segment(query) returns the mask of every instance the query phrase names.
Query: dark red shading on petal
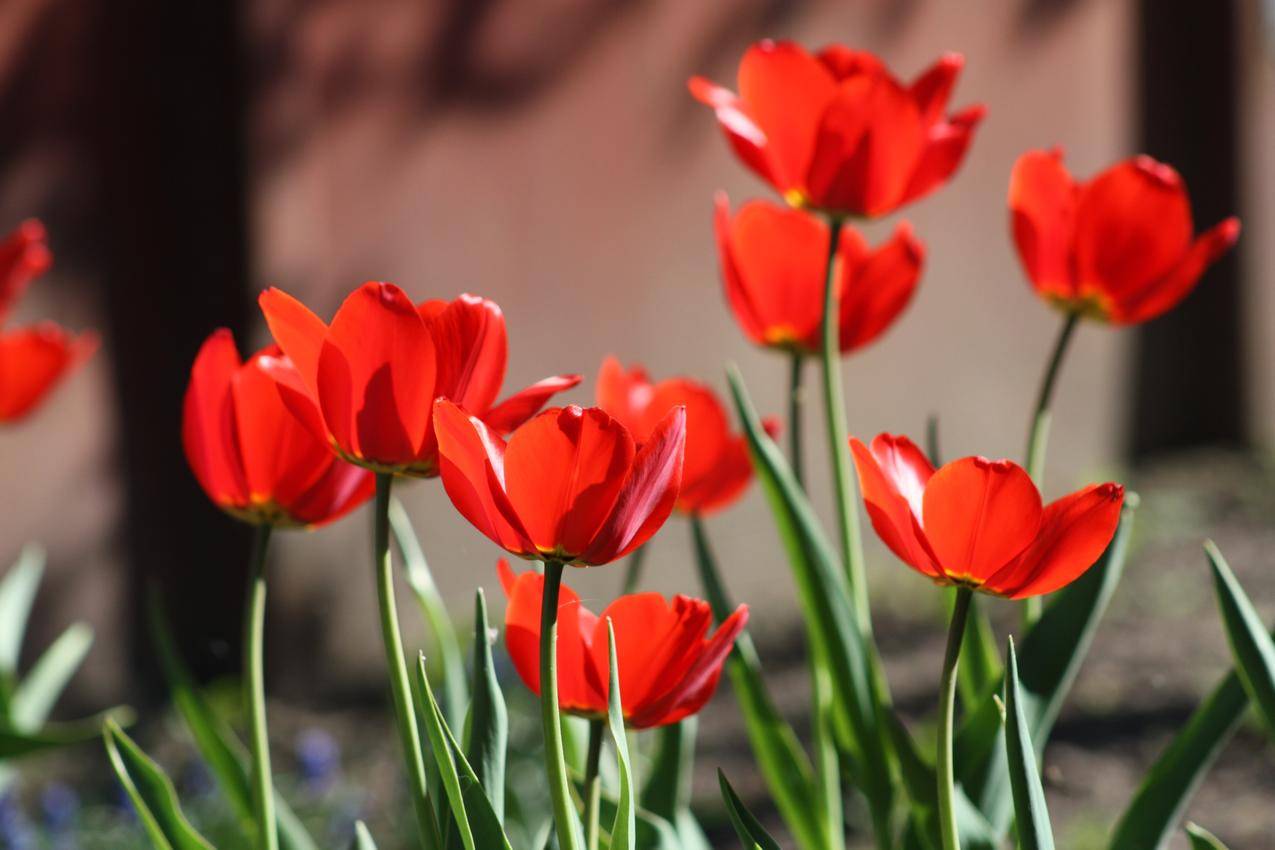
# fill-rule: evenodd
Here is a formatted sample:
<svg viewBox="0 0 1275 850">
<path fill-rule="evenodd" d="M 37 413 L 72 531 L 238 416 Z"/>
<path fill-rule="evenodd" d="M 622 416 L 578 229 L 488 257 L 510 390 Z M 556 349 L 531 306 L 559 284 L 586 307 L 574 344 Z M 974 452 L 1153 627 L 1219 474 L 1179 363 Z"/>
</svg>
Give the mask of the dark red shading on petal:
<svg viewBox="0 0 1275 850">
<path fill-rule="evenodd" d="M 919 159 L 898 205 L 921 199 L 949 181 L 963 161 L 976 129 L 986 114 L 986 108 L 980 104 L 967 108 L 948 119 L 930 127 Z"/>
<path fill-rule="evenodd" d="M 4 322 L 12 308 L 20 298 L 31 281 L 43 274 L 52 265 L 52 255 L 47 246 L 47 235 L 44 227 L 39 221 L 32 219 L 24 222 L 0 243 L 0 325 Z"/>
<path fill-rule="evenodd" d="M 951 94 L 965 61 L 963 55 L 958 53 L 946 53 L 910 85 L 909 91 L 921 115 L 924 124 L 933 125 L 943 121 Z"/>
<path fill-rule="evenodd" d="M 851 438 L 850 444 L 866 509 L 873 526 L 881 540 L 903 561 L 923 574 L 935 579 L 941 578 L 943 574 L 926 542 L 919 523 L 922 492 L 933 472 L 923 455 L 907 438 L 883 434 L 874 439 L 872 451 L 857 439 Z"/>
<path fill-rule="evenodd" d="M 234 376 L 240 365 L 240 359 L 229 329 L 218 329 L 204 342 L 194 362 L 184 401 L 183 426 L 183 444 L 188 462 L 201 486 L 213 501 L 220 505 L 238 505 L 247 503 L 248 490 L 234 438 L 234 412 L 230 390 Z"/>
<path fill-rule="evenodd" d="M 890 240 L 875 249 L 869 249 L 858 232 L 851 228 L 844 228 L 840 249 L 842 288 L 840 299 L 840 349 L 845 353 L 864 347 L 875 340 L 892 325 L 910 302 L 919 280 L 925 254 L 923 245 L 914 235 L 908 222 L 900 222 Z"/>
<path fill-rule="evenodd" d="M 1152 287 L 1133 293 L 1129 293 L 1111 304 L 1111 321 L 1122 324 L 1139 323 L 1157 317 L 1176 305 L 1189 294 L 1207 268 L 1234 246 L 1240 236 L 1240 221 L 1231 216 L 1197 238 L 1183 259 Z"/>
<path fill-rule="evenodd" d="M 1013 235 L 1019 257 L 1032 284 L 1039 292 L 1061 298 L 1074 298 L 1076 294 L 1073 247 L 1078 192 L 1077 185 L 1063 164 L 1061 150 L 1048 151 L 1031 151 L 1020 156 L 1012 171 L 1008 200 Z"/>
<path fill-rule="evenodd" d="M 425 320 L 433 340 L 437 364 L 434 395 L 446 397 L 468 410 L 486 412 L 494 403 L 504 379 L 508 350 L 507 335 L 503 314 L 495 302 L 465 293 Z"/>
</svg>

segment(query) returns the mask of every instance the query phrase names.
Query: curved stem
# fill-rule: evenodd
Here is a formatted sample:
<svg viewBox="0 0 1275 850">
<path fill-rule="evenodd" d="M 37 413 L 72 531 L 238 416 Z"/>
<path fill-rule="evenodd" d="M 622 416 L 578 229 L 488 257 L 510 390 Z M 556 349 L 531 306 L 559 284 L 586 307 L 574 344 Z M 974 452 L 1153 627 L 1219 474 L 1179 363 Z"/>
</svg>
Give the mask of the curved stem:
<svg viewBox="0 0 1275 850">
<path fill-rule="evenodd" d="M 822 322 L 822 354 L 824 399 L 830 455 L 832 459 L 840 530 L 841 553 L 847 574 L 850 593 L 864 636 L 872 634 L 858 513 L 851 475 L 851 464 L 840 365 L 840 314 L 836 278 L 838 249 L 844 221 L 839 217 L 831 217 L 830 221 L 829 246 L 826 264 L 824 308 Z"/>
<path fill-rule="evenodd" d="M 560 850 L 580 850 L 577 834 L 576 814 L 571 802 L 569 781 L 563 748 L 562 728 L 558 700 L 557 661 L 557 619 L 560 590 L 564 567 L 562 562 L 549 560 L 545 563 L 541 618 L 540 649 L 540 678 L 542 726 L 544 737 L 546 769 Z"/>
<path fill-rule="evenodd" d="M 604 721 L 601 718 L 590 720 L 587 757 L 585 765 L 584 784 L 586 844 L 587 850 L 597 850 L 599 837 L 601 790 L 599 768 L 603 741 Z"/>
<path fill-rule="evenodd" d="M 940 683 L 940 703 L 937 756 L 938 800 L 940 830 L 943 850 L 960 850 L 954 800 L 953 734 L 958 663 L 973 591 L 967 587 L 958 587 L 950 624 Z"/>
<path fill-rule="evenodd" d="M 627 560 L 625 576 L 622 587 L 622 595 L 628 595 L 636 592 L 640 584 L 645 560 L 646 546 L 643 545 L 634 550 Z"/>
<path fill-rule="evenodd" d="M 791 360 L 788 405 L 788 419 L 790 455 L 790 462 L 796 482 L 804 491 L 804 462 L 802 440 L 804 396 L 803 377 L 804 355 L 798 352 L 793 352 Z"/>
<path fill-rule="evenodd" d="M 422 845 L 427 850 L 439 850 L 442 845 L 437 819 L 429 800 L 420 738 L 397 616 L 390 546 L 390 501 L 393 475 L 377 472 L 374 518 L 374 556 L 382 637 L 385 650 L 396 724 L 399 733 L 412 800 Z"/>
<path fill-rule="evenodd" d="M 257 525 L 253 543 L 243 626 L 243 667 L 244 705 L 248 721 L 252 763 L 251 770 L 252 791 L 259 850 L 276 850 L 278 843 L 264 694 L 264 626 L 267 596 L 265 565 L 272 525 Z"/>
</svg>

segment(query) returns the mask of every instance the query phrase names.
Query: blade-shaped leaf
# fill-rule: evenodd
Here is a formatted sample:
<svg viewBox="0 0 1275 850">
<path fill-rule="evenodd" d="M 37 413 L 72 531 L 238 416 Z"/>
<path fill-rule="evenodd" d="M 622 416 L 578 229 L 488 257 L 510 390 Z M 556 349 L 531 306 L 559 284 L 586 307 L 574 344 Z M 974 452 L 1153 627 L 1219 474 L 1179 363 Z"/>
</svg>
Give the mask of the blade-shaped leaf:
<svg viewBox="0 0 1275 850">
<path fill-rule="evenodd" d="M 1046 801 L 1037 766 L 1033 744 L 1021 703 L 1017 661 L 1012 637 L 1008 644 L 1008 675 L 1005 690 L 1007 757 L 1015 814 L 1015 824 L 1021 850 L 1053 850 L 1054 844 Z"/>
<path fill-rule="evenodd" d="M 989 621 L 977 598 L 971 600 L 964 633 L 958 671 L 958 687 L 962 705 L 966 711 L 973 711 L 982 704 L 1002 680 L 1003 668 Z"/>
<path fill-rule="evenodd" d="M 619 786 L 616 815 L 613 823 L 609 850 L 636 850 L 636 834 L 634 791 L 632 784 L 632 770 L 629 755 L 622 708 L 618 663 L 613 623 L 607 618 L 609 657 L 608 725 L 617 759 Z"/>
<path fill-rule="evenodd" d="M 351 842 L 350 850 L 377 850 L 376 845 L 369 831 L 363 821 L 356 821 L 355 828 L 355 834 Z"/>
<path fill-rule="evenodd" d="M 1191 843 L 1192 850 L 1227 850 L 1226 846 L 1213 834 L 1193 823 L 1187 823 L 1185 830 Z"/>
<path fill-rule="evenodd" d="M 1228 639 L 1236 665 L 1235 669 L 1246 692 L 1265 722 L 1268 731 L 1275 735 L 1275 643 L 1239 582 L 1213 541 L 1206 541 L 1205 547 L 1215 583 L 1217 597 Z"/>
<path fill-rule="evenodd" d="M 93 630 L 85 623 L 76 623 L 63 632 L 40 657 L 15 690 L 10 706 L 10 721 L 17 729 L 36 730 L 47 718 L 49 713 L 87 654 L 93 642 Z"/>
<path fill-rule="evenodd" d="M 780 850 L 778 843 L 765 829 L 739 798 L 723 772 L 719 768 L 718 775 L 720 788 L 733 827 L 746 850 Z"/>
<path fill-rule="evenodd" d="M 144 829 L 156 850 L 213 850 L 212 845 L 194 830 L 181 811 L 175 790 L 171 782 L 158 766 L 126 735 L 114 721 L 107 720 L 103 729 L 103 737 L 110 761 L 121 784 L 131 800 Z"/>
<path fill-rule="evenodd" d="M 15 678 L 23 638 L 30 612 L 44 569 L 46 558 L 45 551 L 37 545 L 27 545 L 23 550 L 17 562 L 0 581 L 0 678 Z"/>
<path fill-rule="evenodd" d="M 117 722 L 131 720 L 131 712 L 123 709 L 118 709 L 96 716 L 72 722 L 44 724 L 39 730 L 27 732 L 0 725 L 0 760 L 22 756 L 90 741 L 99 735 L 104 719 L 112 719 Z"/>
<path fill-rule="evenodd" d="M 505 771 L 508 731 L 508 719 L 505 701 L 496 675 L 492 652 L 492 635 L 484 592 L 480 588 L 476 594 L 475 611 L 474 671 L 471 703 L 466 730 L 466 756 L 480 784 L 485 790 L 496 818 L 500 821 L 504 820 Z"/>
</svg>

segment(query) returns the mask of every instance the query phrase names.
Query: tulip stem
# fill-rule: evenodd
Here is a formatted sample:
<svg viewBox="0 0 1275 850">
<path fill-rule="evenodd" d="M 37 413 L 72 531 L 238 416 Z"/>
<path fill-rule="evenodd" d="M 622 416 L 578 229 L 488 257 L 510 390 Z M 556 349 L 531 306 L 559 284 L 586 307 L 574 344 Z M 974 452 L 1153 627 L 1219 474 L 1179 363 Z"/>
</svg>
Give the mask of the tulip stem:
<svg viewBox="0 0 1275 850">
<path fill-rule="evenodd" d="M 262 524 L 256 528 L 252 549 L 243 628 L 243 667 L 244 705 L 249 724 L 252 764 L 251 775 L 254 810 L 258 839 L 258 850 L 276 850 L 278 844 L 264 694 L 264 625 L 267 595 L 265 566 L 272 525 Z"/>
<path fill-rule="evenodd" d="M 832 458 L 840 531 L 841 552 L 847 575 L 850 593 L 860 628 L 866 638 L 872 631 L 857 506 L 852 482 L 846 418 L 840 364 L 840 348 L 839 295 L 836 284 L 837 256 L 844 220 L 837 215 L 829 218 L 829 245 L 827 257 L 822 330 L 823 385 L 829 449 Z"/>
<path fill-rule="evenodd" d="M 790 462 L 796 483 L 804 490 L 804 461 L 802 447 L 802 429 L 804 398 L 803 375 L 804 355 L 799 352 L 793 352 L 790 369 L 788 426 L 789 430 Z"/>
<path fill-rule="evenodd" d="M 427 850 L 439 850 L 443 844 L 434 810 L 429 801 L 420 737 L 397 616 L 390 545 L 390 510 L 393 475 L 388 473 L 377 473 L 374 513 L 374 556 L 382 637 L 385 650 L 396 722 L 403 751 L 413 805 L 423 847 Z"/>
<path fill-rule="evenodd" d="M 540 683 L 542 724 L 544 739 L 546 770 L 552 802 L 559 850 L 580 850 L 576 813 L 571 801 L 569 781 L 564 752 L 562 730 L 558 699 L 557 660 L 557 627 L 558 607 L 564 565 L 561 561 L 549 560 L 544 563 L 544 588 L 542 599 L 540 644 Z"/>
<path fill-rule="evenodd" d="M 645 560 L 646 546 L 643 545 L 634 550 L 628 559 L 622 589 L 622 595 L 628 595 L 636 592 L 640 584 Z"/>
<path fill-rule="evenodd" d="M 1052 398 L 1061 367 L 1071 340 L 1079 323 L 1080 313 L 1069 311 L 1063 322 L 1041 383 L 1031 423 L 1026 456 L 1026 469 L 1038 488 L 1042 488 L 1047 446 L 1050 430 Z M 1029 628 L 1039 619 L 1043 605 L 1041 596 L 1033 596 L 1024 601 L 1024 627 Z"/>
<path fill-rule="evenodd" d="M 586 843 L 587 850 L 597 850 L 599 838 L 601 787 L 599 766 L 603 742 L 604 721 L 599 718 L 590 720 L 587 757 L 585 765 L 584 784 Z"/>
<path fill-rule="evenodd" d="M 973 591 L 968 587 L 958 587 L 949 629 L 940 683 L 940 707 L 936 764 L 937 768 L 939 820 L 942 850 L 960 850 L 960 846 L 954 800 L 953 734 L 958 663 Z"/>
</svg>

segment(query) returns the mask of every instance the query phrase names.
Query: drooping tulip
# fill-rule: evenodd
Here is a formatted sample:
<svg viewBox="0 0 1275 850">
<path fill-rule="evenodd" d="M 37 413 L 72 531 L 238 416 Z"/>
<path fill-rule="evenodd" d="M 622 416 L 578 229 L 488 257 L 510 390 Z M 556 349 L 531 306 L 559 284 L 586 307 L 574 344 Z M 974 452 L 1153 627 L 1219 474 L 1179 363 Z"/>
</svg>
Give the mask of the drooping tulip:
<svg viewBox="0 0 1275 850">
<path fill-rule="evenodd" d="M 1064 310 L 1120 324 L 1138 324 L 1163 314 L 1188 295 L 1206 269 L 1236 243 L 1240 230 L 1239 220 L 1231 216 L 1196 238 L 1190 202 L 1183 179 L 1173 168 L 1144 155 L 1120 162 L 1086 182 L 1073 179 L 1063 164 L 1061 151 L 1030 151 L 1019 158 L 1012 172 L 1008 202 L 1018 255 L 1037 294 Z"/>
<path fill-rule="evenodd" d="M 681 483 L 686 432 L 686 411 L 680 407 L 670 410 L 639 449 L 627 429 L 601 409 L 571 406 L 543 411 L 513 432 L 507 443 L 491 426 L 452 402 L 440 399 L 434 414 L 443 484 L 454 505 L 476 528 L 507 551 L 519 557 L 589 566 L 608 564 L 641 546 L 662 526 L 673 508 Z"/>
<path fill-rule="evenodd" d="M 977 105 L 948 116 L 947 103 L 964 61 L 960 54 L 947 54 L 908 86 L 897 80 L 877 56 L 836 44 L 813 55 L 793 42 L 762 41 L 747 49 L 738 68 L 738 94 L 698 76 L 689 80 L 692 95 L 715 110 L 718 122 L 739 158 L 794 206 L 809 207 L 837 215 L 880 216 L 926 195 L 946 182 L 960 164 L 985 109 Z"/>
<path fill-rule="evenodd" d="M 718 194 L 714 222 L 726 298 L 745 334 L 757 345 L 816 356 L 822 350 L 822 322 L 829 228 L 823 221 L 802 212 L 759 200 L 747 202 L 732 216 L 727 196 Z M 843 354 L 864 347 L 882 335 L 911 302 L 924 260 L 924 247 L 907 223 L 901 221 L 888 241 L 873 249 L 855 228 L 842 226 L 837 261 L 840 349 Z"/>
<path fill-rule="evenodd" d="M 620 596 L 598 615 L 585 608 L 577 594 L 564 584 L 560 592 L 557 622 L 557 663 L 560 710 L 569 713 L 593 718 L 606 716 L 609 673 L 607 619 L 614 625 L 623 715 L 629 728 L 644 729 L 672 724 L 698 712 L 714 694 L 727 656 L 748 621 L 748 607 L 741 605 L 710 635 L 713 615 L 707 602 L 679 595 L 668 601 L 655 592 Z M 499 561 L 499 575 L 509 601 L 506 614 L 506 644 L 516 670 L 529 689 L 540 695 L 539 651 L 544 577 L 533 570 L 515 576 L 506 560 Z"/>
<path fill-rule="evenodd" d="M 553 395 L 577 385 L 580 376 L 562 375 L 545 379 L 496 404 L 507 366 L 507 337 L 503 315 L 495 302 L 466 294 L 450 302 L 433 300 L 414 305 L 402 290 L 390 283 L 368 282 L 348 296 L 329 326 L 293 297 L 275 288 L 262 293 L 259 302 L 276 342 L 296 366 L 295 380 L 280 380 L 285 401 L 298 417 L 349 461 L 375 470 L 427 477 L 438 475 L 438 449 L 432 424 L 433 402 L 440 397 L 452 399 L 483 420 L 494 433 L 506 434 L 532 417 Z"/>
<path fill-rule="evenodd" d="M 935 470 L 921 450 L 905 437 L 881 434 L 868 446 L 853 438 L 851 446 L 867 511 L 878 536 L 905 563 L 940 584 L 964 586 L 987 593 L 1017 599 L 1051 593 L 1079 578 L 1103 553 L 1116 531 L 1125 490 L 1118 483 L 1093 484 L 1043 506 L 1040 493 L 1025 470 L 1010 461 L 967 456 Z"/>
<path fill-rule="evenodd" d="M 229 330 L 215 331 L 204 343 L 194 362 L 184 404 L 183 442 L 187 459 L 202 488 L 216 505 L 236 517 L 252 523 L 280 526 L 316 526 L 336 520 L 367 500 L 374 490 L 372 473 L 340 459 L 284 406 L 277 384 L 278 376 L 294 368 L 275 345 L 266 347 L 242 363 Z"/>
</svg>

